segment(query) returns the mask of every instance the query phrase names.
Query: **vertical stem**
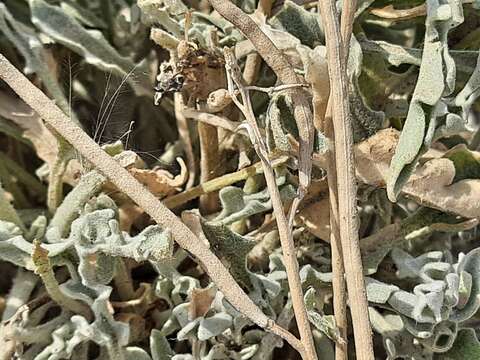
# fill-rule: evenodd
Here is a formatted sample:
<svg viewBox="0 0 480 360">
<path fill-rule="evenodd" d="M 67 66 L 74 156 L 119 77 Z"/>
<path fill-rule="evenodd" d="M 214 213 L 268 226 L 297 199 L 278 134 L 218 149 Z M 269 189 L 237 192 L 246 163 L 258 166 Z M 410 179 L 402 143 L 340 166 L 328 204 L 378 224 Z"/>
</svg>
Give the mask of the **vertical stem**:
<svg viewBox="0 0 480 360">
<path fill-rule="evenodd" d="M 332 145 L 327 155 L 327 174 L 329 189 L 330 211 L 330 225 L 331 231 L 330 240 L 332 256 L 332 265 L 333 277 L 332 282 L 334 295 L 333 300 L 334 311 L 336 323 L 344 342 L 337 342 L 335 349 L 335 360 L 344 360 L 348 359 L 348 340 L 347 331 L 348 327 L 347 310 L 347 296 L 344 276 L 345 272 L 343 252 L 342 253 L 340 233 L 338 225 L 338 191 L 337 176 L 335 160 L 335 144 L 331 114 L 331 102 L 329 102 L 325 125 L 325 134 Z M 343 7 L 341 17 L 341 31 L 344 48 L 344 55 L 343 60 L 346 68 L 348 63 L 348 57 L 350 40 L 352 32 L 354 17 L 356 6 L 356 0 L 347 0 L 342 3 Z"/>
<path fill-rule="evenodd" d="M 368 314 L 368 305 L 366 297 L 358 233 L 358 218 L 357 213 L 355 172 L 353 154 L 353 138 L 351 122 L 349 113 L 348 90 L 347 86 L 345 53 L 340 31 L 335 4 L 334 0 L 318 0 L 319 7 L 325 29 L 327 50 L 333 106 L 333 124 L 335 143 L 335 153 L 337 176 L 338 206 L 339 210 L 338 223 L 341 242 L 350 303 L 350 308 L 352 316 L 357 356 L 360 360 L 374 359 L 370 324 Z"/>
<path fill-rule="evenodd" d="M 217 177 L 221 160 L 219 151 L 218 132 L 216 127 L 212 125 L 200 122 L 198 124 L 198 131 L 200 143 L 200 152 L 201 156 L 200 161 L 200 183 L 202 184 Z M 200 198 L 200 210 L 205 215 L 210 214 L 216 211 L 218 207 L 218 196 L 216 192 L 211 192 L 213 193 L 203 194 Z"/>
<path fill-rule="evenodd" d="M 304 354 L 301 354 L 305 360 L 316 360 L 317 358 L 312 333 L 305 306 L 299 273 L 299 265 L 296 256 L 295 246 L 292 234 L 287 219 L 276 182 L 274 172 L 267 159 L 260 155 L 263 165 L 265 178 L 270 195 L 280 237 L 290 292 L 295 315 L 300 334 L 301 339 L 304 345 Z"/>
<path fill-rule="evenodd" d="M 287 220 L 277 184 L 274 171 L 268 159 L 268 152 L 259 130 L 248 92 L 245 88 L 244 81 L 233 53 L 230 49 L 225 49 L 224 52 L 227 71 L 227 79 L 229 91 L 234 102 L 244 115 L 251 131 L 251 140 L 256 151 L 261 161 L 267 186 L 270 193 L 270 197 L 278 228 L 290 292 L 294 311 L 303 347 L 300 352 L 304 360 L 316 360 L 317 356 L 310 324 L 305 306 L 301 281 L 299 274 L 299 265 L 297 260 L 295 246 L 291 229 Z M 234 82 L 237 87 L 242 97 L 242 103 L 237 99 L 234 87 Z"/>
<path fill-rule="evenodd" d="M 135 298 L 135 291 L 131 275 L 131 271 L 123 258 L 120 258 L 116 263 L 116 273 L 114 279 L 114 283 L 118 293 L 121 301 L 131 300 Z"/>
<path fill-rule="evenodd" d="M 293 67 L 286 57 L 265 34 L 251 18 L 229 0 L 209 0 L 215 10 L 239 29 L 252 43 L 267 64 L 274 71 L 278 78 L 284 85 L 293 84 L 298 84 L 300 81 Z M 298 271 L 298 266 L 290 227 L 283 211 L 283 206 L 280 207 L 272 201 L 275 212 L 282 243 L 282 249 L 285 255 L 285 261 L 295 314 L 301 337 L 305 350 L 305 358 L 313 360 L 317 359 L 315 347 L 309 321 L 306 313 Z M 294 105 L 294 115 L 297 125 L 299 136 L 299 185 L 298 194 L 292 205 L 291 212 L 293 218 L 296 207 L 310 185 L 314 132 L 311 109 L 306 95 L 302 88 L 295 87 L 290 90 L 291 98 Z M 272 199 L 275 194 L 271 193 Z M 292 268 L 288 269 L 291 264 Z M 276 187 L 276 183 L 272 184 Z"/>
<path fill-rule="evenodd" d="M 180 138 L 184 145 L 189 175 L 188 181 L 185 187 L 188 189 L 192 187 L 195 181 L 196 169 L 195 163 L 195 159 L 192 142 L 190 134 L 188 127 L 188 123 L 186 118 L 183 114 L 183 110 L 185 106 L 183 96 L 181 93 L 177 92 L 174 95 L 174 99 L 175 115 Z"/>
</svg>

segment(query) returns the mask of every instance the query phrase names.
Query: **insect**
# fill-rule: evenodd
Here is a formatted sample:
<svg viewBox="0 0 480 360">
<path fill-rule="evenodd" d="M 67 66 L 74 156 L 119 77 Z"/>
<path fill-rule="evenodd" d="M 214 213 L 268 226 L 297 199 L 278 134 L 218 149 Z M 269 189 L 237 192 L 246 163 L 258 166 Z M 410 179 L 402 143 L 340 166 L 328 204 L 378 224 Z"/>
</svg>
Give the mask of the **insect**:
<svg viewBox="0 0 480 360">
<path fill-rule="evenodd" d="M 182 91 L 187 95 L 187 99 L 191 99 L 206 100 L 209 94 L 213 91 L 225 86 L 224 60 L 222 55 L 211 49 L 198 48 L 196 44 L 182 40 L 177 47 L 176 56 L 161 64 L 159 74 L 157 78 L 156 92 L 154 100 L 157 105 L 166 93 Z"/>
<path fill-rule="evenodd" d="M 168 62 L 165 62 L 161 64 L 159 73 L 157 77 L 157 84 L 154 89 L 156 92 L 154 96 L 154 102 L 157 106 L 161 101 L 164 95 L 171 92 L 176 92 L 181 91 L 185 80 L 184 75 L 176 71 L 175 65 Z"/>
<path fill-rule="evenodd" d="M 185 15 L 185 36 L 183 40 L 179 41 L 175 52 L 172 52 L 170 60 L 161 64 L 155 88 L 156 93 L 154 97 L 155 104 L 158 105 L 164 95 L 171 92 L 182 92 L 189 105 L 197 100 L 206 101 L 210 93 L 218 89 L 225 87 L 226 81 L 224 66 L 225 63 L 222 54 L 215 48 L 216 40 L 216 32 L 211 33 L 212 40 L 209 48 L 200 48 L 196 43 L 189 41 L 189 37 L 188 33 L 192 23 L 192 13 L 188 11 Z"/>
</svg>

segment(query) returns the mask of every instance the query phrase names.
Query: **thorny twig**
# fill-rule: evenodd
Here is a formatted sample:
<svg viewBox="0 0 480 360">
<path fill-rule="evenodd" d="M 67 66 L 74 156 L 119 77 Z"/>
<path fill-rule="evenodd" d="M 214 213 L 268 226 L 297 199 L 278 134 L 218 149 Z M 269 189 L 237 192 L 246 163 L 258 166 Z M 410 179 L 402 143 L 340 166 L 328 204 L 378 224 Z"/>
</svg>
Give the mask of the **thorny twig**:
<svg viewBox="0 0 480 360">
<path fill-rule="evenodd" d="M 349 296 L 357 355 L 359 359 L 374 359 L 371 331 L 368 314 L 368 305 L 365 292 L 361 254 L 359 245 L 356 187 L 353 153 L 353 137 L 351 120 L 349 116 L 348 88 L 346 78 L 346 64 L 343 43 L 339 27 L 335 2 L 331 0 L 319 0 L 318 4 L 325 30 L 327 51 L 327 58 L 329 69 L 333 115 L 333 124 L 335 144 L 334 150 L 336 163 L 338 204 L 338 224 Z M 349 40 L 349 35 L 344 38 Z"/>
<path fill-rule="evenodd" d="M 258 127 L 250 99 L 250 96 L 243 78 L 242 74 L 231 49 L 225 48 L 224 52 L 227 77 L 228 89 L 231 95 L 233 101 L 244 115 L 246 120 L 246 127 L 255 150 L 261 160 L 265 178 L 269 192 L 280 236 L 290 291 L 298 326 L 304 346 L 302 353 L 303 358 L 312 360 L 316 359 L 316 355 L 310 325 L 305 307 L 299 274 L 299 266 L 297 261 L 294 241 L 284 210 L 276 180 L 274 171 L 268 159 L 268 152 L 265 144 Z M 238 93 L 243 101 L 241 101 L 237 98 Z"/>
<path fill-rule="evenodd" d="M 37 88 L 0 53 L 0 77 L 43 119 L 61 135 L 82 155 L 89 161 L 119 189 L 145 210 L 159 225 L 171 230 L 174 240 L 183 248 L 195 256 L 210 277 L 216 284 L 227 300 L 240 312 L 257 325 L 282 337 L 293 347 L 299 351 L 303 348 L 302 343 L 291 334 L 265 315 L 244 292 L 221 262 L 206 245 L 200 240 L 168 209 L 150 192 L 124 168 L 113 159 L 79 127 L 70 120 L 48 97 Z"/>
</svg>

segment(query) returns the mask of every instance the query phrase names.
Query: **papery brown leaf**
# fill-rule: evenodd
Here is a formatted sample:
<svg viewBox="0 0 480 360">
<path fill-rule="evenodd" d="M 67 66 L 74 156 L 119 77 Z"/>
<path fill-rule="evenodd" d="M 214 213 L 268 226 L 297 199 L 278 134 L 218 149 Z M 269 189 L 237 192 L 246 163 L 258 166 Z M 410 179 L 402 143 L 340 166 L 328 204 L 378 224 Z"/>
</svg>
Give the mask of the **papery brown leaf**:
<svg viewBox="0 0 480 360">
<path fill-rule="evenodd" d="M 451 160 L 444 158 L 438 158 L 438 152 L 434 150 L 425 154 L 423 158 L 431 159 L 418 166 L 402 190 L 404 194 L 420 204 L 460 215 L 469 218 L 480 217 L 480 202 L 471 200 L 480 198 L 480 179 L 466 179 L 453 183 L 455 176 L 455 166 Z M 357 145 L 355 151 L 357 170 L 357 177 L 364 183 L 375 186 L 385 186 L 389 171 L 389 165 L 400 134 L 395 129 L 386 129 L 379 132 L 367 140 Z"/>
<path fill-rule="evenodd" d="M 213 287 L 202 289 L 193 289 L 191 295 L 191 299 L 189 305 L 189 318 L 193 320 L 193 319 L 204 316 L 208 312 L 215 297 L 216 291 L 217 290 Z"/>
<path fill-rule="evenodd" d="M 188 176 L 186 165 L 181 158 L 176 159 L 179 163 L 181 168 L 181 172 L 179 175 L 175 176 L 163 169 L 141 169 L 133 168 L 129 169 L 130 173 L 143 184 L 155 195 L 159 197 L 164 197 L 172 194 L 176 192 L 178 188 L 186 183 Z"/>
</svg>

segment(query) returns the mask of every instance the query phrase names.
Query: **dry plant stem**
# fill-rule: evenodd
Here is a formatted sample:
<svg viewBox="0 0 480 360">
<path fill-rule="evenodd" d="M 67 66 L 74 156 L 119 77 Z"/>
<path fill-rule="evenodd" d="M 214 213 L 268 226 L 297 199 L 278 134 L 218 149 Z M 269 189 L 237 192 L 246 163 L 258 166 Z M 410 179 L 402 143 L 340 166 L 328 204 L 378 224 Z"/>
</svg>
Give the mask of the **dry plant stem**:
<svg viewBox="0 0 480 360">
<path fill-rule="evenodd" d="M 295 247 L 291 229 L 288 223 L 287 218 L 284 212 L 284 208 L 276 181 L 275 173 L 268 159 L 268 152 L 258 127 L 251 103 L 249 94 L 247 90 L 239 67 L 234 56 L 233 51 L 227 48 L 224 51 L 227 74 L 228 89 L 234 102 L 241 111 L 245 117 L 249 134 L 255 150 L 260 158 L 263 167 L 264 175 L 270 195 L 280 237 L 292 302 L 303 346 L 302 357 L 306 360 L 317 360 L 315 346 L 304 302 Z M 237 99 L 237 91 L 241 94 L 242 102 Z"/>
<path fill-rule="evenodd" d="M 93 315 L 90 309 L 86 304 L 66 296 L 62 292 L 56 279 L 48 255 L 48 251 L 41 247 L 39 240 L 34 240 L 34 247 L 32 255 L 32 259 L 35 266 L 35 273 L 39 275 L 43 282 L 48 293 L 52 300 L 62 307 L 63 307 L 75 313 L 83 316 L 88 320 L 92 319 Z"/>
<path fill-rule="evenodd" d="M 333 275 L 332 282 L 334 295 L 333 300 L 334 311 L 336 323 L 344 342 L 336 342 L 335 347 L 335 356 L 336 360 L 344 360 L 348 359 L 348 340 L 347 331 L 348 327 L 347 308 L 347 297 L 345 280 L 344 276 L 345 272 L 344 259 L 341 244 L 340 232 L 338 222 L 338 193 L 337 174 L 335 160 L 335 156 L 333 127 L 331 113 L 331 100 L 327 106 L 327 116 L 328 121 L 325 125 L 325 131 L 326 135 L 330 140 L 332 145 L 327 155 L 328 162 L 327 169 L 327 173 L 329 189 L 330 209 L 330 224 L 331 232 L 330 239 L 332 255 L 332 267 Z M 354 18 L 356 7 L 356 0 L 347 0 L 342 3 L 343 7 L 341 17 L 341 32 L 344 48 L 343 59 L 345 66 L 347 66 L 350 40 L 352 32 Z"/>
<path fill-rule="evenodd" d="M 174 240 L 183 248 L 195 256 L 229 302 L 239 311 L 256 324 L 273 332 L 277 331 L 288 342 L 294 347 L 298 347 L 298 341 L 293 343 L 293 335 L 278 331 L 278 326 L 262 312 L 244 292 L 221 262 L 205 244 L 201 241 L 170 211 L 150 192 L 127 171 L 106 153 L 81 129 L 76 125 L 47 97 L 37 88 L 0 53 L 0 77 L 29 105 L 47 122 L 71 144 L 81 154 L 89 161 L 115 185 L 141 207 L 160 225 L 171 230 Z"/>
<path fill-rule="evenodd" d="M 327 52 L 327 59 L 329 67 L 333 115 L 333 122 L 335 145 L 335 154 L 337 175 L 338 213 L 338 223 L 345 269 L 350 306 L 353 324 L 357 358 L 361 360 L 374 360 L 371 328 L 368 313 L 368 303 L 366 297 L 360 248 L 359 246 L 356 186 L 353 152 L 353 136 L 349 113 L 348 91 L 346 75 L 346 65 L 335 3 L 333 0 L 319 0 L 318 4 L 325 29 Z"/>
<path fill-rule="evenodd" d="M 346 68 L 348 63 L 349 50 L 351 38 L 352 33 L 355 14 L 357 6 L 357 0 L 346 0 L 342 2 L 342 8 L 340 30 L 344 47 L 344 51 L 343 56 L 345 63 Z"/>
<path fill-rule="evenodd" d="M 217 127 L 205 123 L 199 122 L 198 125 L 198 131 L 200 142 L 200 152 L 201 156 L 200 163 L 200 183 L 206 182 L 217 177 L 220 162 L 221 162 L 218 143 L 218 132 Z M 218 195 L 212 192 L 203 194 L 200 198 L 200 209 L 203 214 L 210 214 L 216 211 L 218 207 Z"/>
<path fill-rule="evenodd" d="M 294 70 L 293 66 L 289 63 L 286 57 L 262 31 L 256 23 L 244 12 L 228 0 L 210 0 L 211 4 L 216 11 L 239 29 L 252 43 L 260 55 L 267 64 L 275 73 L 279 81 L 284 84 L 297 84 L 301 82 Z M 313 121 L 309 103 L 305 92 L 302 88 L 296 87 L 290 90 L 291 97 L 294 105 L 294 114 L 299 134 L 299 184 L 298 197 L 294 199 L 290 212 L 290 218 L 292 221 L 301 200 L 304 196 L 310 184 L 312 164 L 311 155 L 313 151 L 314 135 Z"/>
<path fill-rule="evenodd" d="M 172 196 L 165 199 L 163 202 L 165 206 L 171 209 L 182 205 L 193 199 L 205 194 L 216 191 L 240 181 L 245 180 L 249 177 L 263 173 L 262 164 L 259 162 L 251 166 L 242 169 L 233 173 L 227 174 L 211 180 L 189 189 L 181 193 Z M 288 156 L 281 156 L 281 157 L 270 160 L 271 166 L 274 168 L 287 162 L 288 160 Z"/>
<path fill-rule="evenodd" d="M 185 152 L 187 160 L 187 165 L 189 173 L 189 177 L 186 186 L 187 189 L 192 187 L 194 183 L 196 174 L 195 157 L 193 152 L 193 148 L 187 120 L 183 113 L 183 110 L 185 106 L 183 96 L 181 93 L 176 92 L 174 95 L 174 100 L 175 116 L 177 121 L 177 125 L 180 137 L 185 147 Z"/>
<path fill-rule="evenodd" d="M 337 184 L 334 153 L 332 148 L 327 156 L 328 161 L 327 166 L 327 175 L 329 190 L 330 216 L 330 240 L 332 259 L 332 269 L 333 275 L 332 279 L 333 293 L 333 305 L 336 324 L 339 329 L 341 337 L 345 342 L 335 342 L 335 360 L 346 360 L 348 357 L 348 341 L 347 330 L 348 326 L 347 311 L 347 295 L 344 275 L 345 273 L 344 260 L 341 246 L 339 225 L 338 224 L 338 203 Z M 330 140 L 333 134 L 331 131 L 325 133 Z M 330 106 L 326 112 L 331 113 Z M 327 124 L 327 128 L 332 126 Z"/>
<path fill-rule="evenodd" d="M 228 130 L 232 132 L 236 131 L 238 123 L 217 115 L 199 111 L 192 108 L 185 108 L 183 111 L 183 115 L 187 118 L 195 120 L 214 126 Z"/>
</svg>

